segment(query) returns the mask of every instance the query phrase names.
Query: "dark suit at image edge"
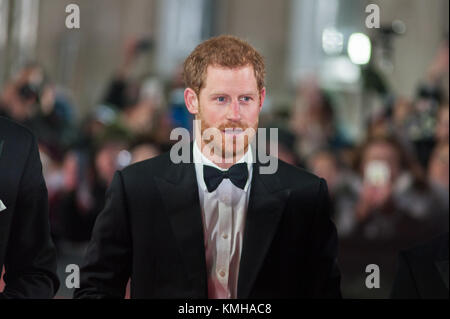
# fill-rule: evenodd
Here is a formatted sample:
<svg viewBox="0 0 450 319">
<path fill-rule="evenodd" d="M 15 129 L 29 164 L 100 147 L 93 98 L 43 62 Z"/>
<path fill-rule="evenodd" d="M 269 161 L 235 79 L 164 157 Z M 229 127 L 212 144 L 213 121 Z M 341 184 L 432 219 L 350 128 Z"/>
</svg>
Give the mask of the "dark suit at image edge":
<svg viewBox="0 0 450 319">
<path fill-rule="evenodd" d="M 7 208 L 0 213 L 0 270 L 4 265 L 5 269 L 4 281 L 5 288 L 0 298 L 31 298 L 38 299 L 54 297 L 59 285 L 59 281 L 56 275 L 56 250 L 51 239 L 48 211 L 48 196 L 42 170 L 36 138 L 29 130 L 4 118 L 0 117 L 0 139 L 3 143 L 2 152 L 0 156 L 0 198 Z"/>
</svg>

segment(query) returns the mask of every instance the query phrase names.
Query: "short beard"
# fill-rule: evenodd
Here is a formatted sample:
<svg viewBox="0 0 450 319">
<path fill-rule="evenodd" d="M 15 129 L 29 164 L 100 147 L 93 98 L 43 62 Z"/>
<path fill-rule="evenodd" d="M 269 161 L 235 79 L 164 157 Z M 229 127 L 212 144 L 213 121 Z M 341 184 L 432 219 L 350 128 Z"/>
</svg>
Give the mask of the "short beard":
<svg viewBox="0 0 450 319">
<path fill-rule="evenodd" d="M 212 128 L 218 129 L 221 133 L 221 144 L 219 149 L 222 160 L 233 158 L 235 161 L 237 157 L 243 156 L 247 152 L 249 144 L 250 144 L 254 137 L 254 134 L 250 136 L 244 136 L 244 145 L 243 149 L 237 149 L 237 139 L 235 136 L 233 139 L 232 148 L 232 152 L 227 151 L 226 142 L 226 138 L 223 132 L 227 129 L 236 129 L 234 128 L 242 129 L 244 132 L 248 129 L 254 129 L 255 135 L 258 127 L 258 120 L 252 127 L 244 123 L 240 122 L 236 123 L 232 122 L 221 124 L 217 127 L 210 126 L 205 120 L 202 115 L 200 106 L 199 108 L 199 112 L 196 118 L 200 120 L 201 128 L 200 132 L 201 136 L 201 141 L 206 145 L 210 145 L 214 140 L 214 136 L 209 136 L 206 138 L 204 138 L 204 133 L 207 129 Z"/>
</svg>

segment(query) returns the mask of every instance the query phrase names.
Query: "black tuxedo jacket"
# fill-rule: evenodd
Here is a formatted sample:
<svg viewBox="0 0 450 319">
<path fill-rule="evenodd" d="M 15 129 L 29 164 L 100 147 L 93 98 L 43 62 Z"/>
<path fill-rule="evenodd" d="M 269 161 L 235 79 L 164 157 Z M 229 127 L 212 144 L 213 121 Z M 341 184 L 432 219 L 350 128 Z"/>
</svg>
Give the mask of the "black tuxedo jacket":
<svg viewBox="0 0 450 319">
<path fill-rule="evenodd" d="M 78 298 L 123 298 L 127 281 L 131 276 L 131 298 L 207 298 L 207 274 L 205 256 L 204 237 L 195 168 L 193 163 L 174 164 L 167 153 L 154 158 L 135 164 L 116 174 L 108 190 L 105 208 L 98 217 L 86 255 L 85 265 L 81 268 L 81 286 L 73 295 Z M 336 230 L 329 217 L 328 193 L 325 181 L 279 160 L 277 173 L 270 175 L 259 174 L 259 163 L 255 163 L 248 209 L 246 219 L 238 282 L 237 298 L 340 298 L 340 274 L 336 264 L 337 244 Z"/>
<path fill-rule="evenodd" d="M 0 270 L 4 265 L 5 269 L 4 281 L 6 285 L 3 293 L 0 293 L 0 298 L 52 298 L 60 285 L 56 273 L 56 251 L 51 239 L 49 222 L 47 189 L 43 177 L 36 139 L 29 130 L 6 119 L 0 117 L 0 199 L 6 208 L 0 212 Z"/>
<path fill-rule="evenodd" d="M 397 275 L 391 293 L 391 298 L 396 299 L 449 299 L 449 232 L 439 236 L 427 243 L 399 253 L 399 261 Z"/>
</svg>

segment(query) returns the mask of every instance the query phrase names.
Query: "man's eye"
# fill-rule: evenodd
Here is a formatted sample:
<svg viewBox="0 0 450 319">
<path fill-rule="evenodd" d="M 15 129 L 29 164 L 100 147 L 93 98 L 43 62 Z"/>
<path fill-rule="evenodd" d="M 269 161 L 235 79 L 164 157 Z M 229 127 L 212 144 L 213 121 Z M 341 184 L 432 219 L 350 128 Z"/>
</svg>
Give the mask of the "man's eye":
<svg viewBox="0 0 450 319">
<path fill-rule="evenodd" d="M 226 98 L 222 96 L 221 97 L 217 97 L 216 100 L 219 102 L 225 102 L 226 100 Z"/>
<path fill-rule="evenodd" d="M 244 102 L 250 102 L 251 101 L 251 97 L 247 96 L 245 96 L 240 99 Z"/>
</svg>

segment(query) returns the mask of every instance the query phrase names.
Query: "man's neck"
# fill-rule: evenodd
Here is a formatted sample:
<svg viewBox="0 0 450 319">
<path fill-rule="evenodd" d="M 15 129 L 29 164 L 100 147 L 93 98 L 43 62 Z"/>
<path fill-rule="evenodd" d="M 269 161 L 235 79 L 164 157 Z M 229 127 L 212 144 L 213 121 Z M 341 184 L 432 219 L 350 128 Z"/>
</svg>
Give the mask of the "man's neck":
<svg viewBox="0 0 450 319">
<path fill-rule="evenodd" d="M 199 148 L 199 149 L 203 156 L 204 156 L 217 166 L 223 169 L 228 169 L 243 158 L 247 152 L 248 149 L 248 145 L 247 147 L 244 151 L 228 157 L 224 157 L 218 154 L 215 154 L 215 152 L 210 152 L 211 149 L 209 147 L 205 147 L 205 145 L 204 141 L 199 141 L 198 138 L 195 142 Z"/>
</svg>

